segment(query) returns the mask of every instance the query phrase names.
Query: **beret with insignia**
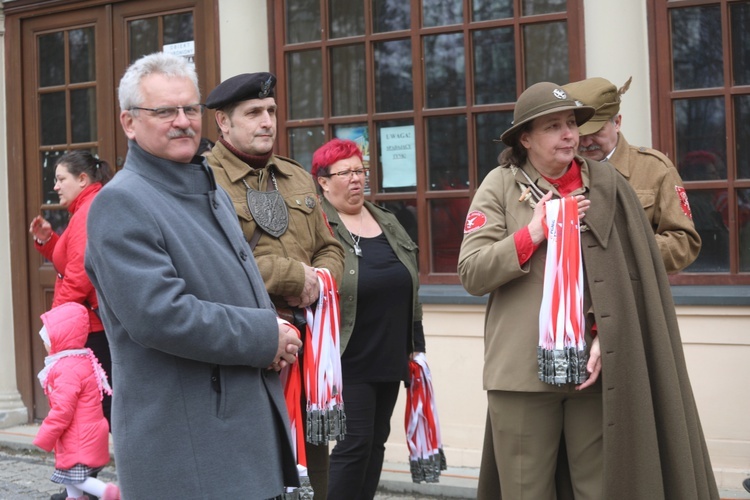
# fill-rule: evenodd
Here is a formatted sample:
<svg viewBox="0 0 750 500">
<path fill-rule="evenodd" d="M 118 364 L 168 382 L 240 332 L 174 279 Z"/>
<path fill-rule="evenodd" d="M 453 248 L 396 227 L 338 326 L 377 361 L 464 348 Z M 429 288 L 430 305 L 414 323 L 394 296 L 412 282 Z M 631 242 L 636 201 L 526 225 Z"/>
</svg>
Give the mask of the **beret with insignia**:
<svg viewBox="0 0 750 500">
<path fill-rule="evenodd" d="M 266 72 L 260 72 L 258 73 L 249 73 L 237 75 L 226 80 L 217 86 L 208 96 L 206 102 L 206 107 L 210 109 L 220 109 L 230 104 L 242 101 L 254 99 L 263 99 L 269 97 L 274 97 L 274 89 L 276 82 L 276 78 L 273 74 Z"/>
</svg>

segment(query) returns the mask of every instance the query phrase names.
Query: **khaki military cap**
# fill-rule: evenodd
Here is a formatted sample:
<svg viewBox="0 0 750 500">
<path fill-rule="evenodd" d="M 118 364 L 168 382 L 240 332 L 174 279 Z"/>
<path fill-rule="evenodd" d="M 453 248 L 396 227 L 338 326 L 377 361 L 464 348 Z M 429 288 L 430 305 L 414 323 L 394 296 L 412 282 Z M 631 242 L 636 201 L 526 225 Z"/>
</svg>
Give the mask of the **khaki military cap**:
<svg viewBox="0 0 750 500">
<path fill-rule="evenodd" d="M 612 82 L 600 77 L 595 77 L 567 84 L 562 87 L 572 98 L 595 108 L 596 113 L 589 121 L 578 129 L 581 136 L 593 134 L 599 131 L 605 123 L 618 114 L 620 109 L 621 95 L 626 91 L 632 78 L 619 90 Z"/>
<path fill-rule="evenodd" d="M 516 142 L 518 133 L 523 125 L 541 116 L 568 110 L 573 110 L 579 127 L 593 116 L 595 112 L 593 107 L 587 106 L 570 98 L 560 85 L 549 82 L 540 82 L 529 87 L 520 95 L 516 103 L 512 126 L 501 135 L 500 140 L 507 145 L 512 147 Z"/>
</svg>

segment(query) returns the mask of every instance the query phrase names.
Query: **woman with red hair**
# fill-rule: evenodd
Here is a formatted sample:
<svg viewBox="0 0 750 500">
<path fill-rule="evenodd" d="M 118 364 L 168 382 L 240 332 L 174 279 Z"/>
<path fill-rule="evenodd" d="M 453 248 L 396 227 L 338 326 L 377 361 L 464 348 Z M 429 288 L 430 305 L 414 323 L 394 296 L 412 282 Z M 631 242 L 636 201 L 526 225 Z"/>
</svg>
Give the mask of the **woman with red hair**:
<svg viewBox="0 0 750 500">
<path fill-rule="evenodd" d="M 322 205 L 333 231 L 345 249 L 345 273 L 339 288 L 341 307 L 340 338 L 344 404 L 347 418 L 346 438 L 336 444 L 330 457 L 329 499 L 351 498 L 372 499 L 377 489 L 384 457 L 385 444 L 390 432 L 390 420 L 398 395 L 400 383 L 408 380 L 408 363 L 410 355 L 425 350 L 421 305 L 418 299 L 417 247 L 392 213 L 364 200 L 364 188 L 367 173 L 359 147 L 353 141 L 335 139 L 321 146 L 313 155 L 312 173 L 323 196 Z"/>
</svg>

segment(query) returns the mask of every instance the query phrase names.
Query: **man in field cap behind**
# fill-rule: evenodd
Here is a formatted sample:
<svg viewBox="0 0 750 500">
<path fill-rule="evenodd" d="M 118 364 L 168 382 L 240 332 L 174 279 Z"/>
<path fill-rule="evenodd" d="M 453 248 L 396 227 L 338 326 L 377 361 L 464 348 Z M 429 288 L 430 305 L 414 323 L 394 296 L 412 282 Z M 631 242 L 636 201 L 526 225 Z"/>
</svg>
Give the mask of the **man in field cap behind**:
<svg viewBox="0 0 750 500">
<path fill-rule="evenodd" d="M 579 128 L 580 139 L 578 152 L 584 157 L 598 161 L 609 161 L 627 179 L 636 192 L 652 226 L 667 272 L 676 274 L 696 260 L 701 247 L 701 241 L 694 225 L 687 197 L 679 174 L 672 163 L 664 154 L 651 148 L 630 146 L 621 132 L 622 116 L 620 112 L 621 96 L 628 90 L 632 77 L 619 89 L 605 78 L 595 77 L 567 84 L 563 88 L 572 98 L 596 109 L 594 117 Z"/>
</svg>

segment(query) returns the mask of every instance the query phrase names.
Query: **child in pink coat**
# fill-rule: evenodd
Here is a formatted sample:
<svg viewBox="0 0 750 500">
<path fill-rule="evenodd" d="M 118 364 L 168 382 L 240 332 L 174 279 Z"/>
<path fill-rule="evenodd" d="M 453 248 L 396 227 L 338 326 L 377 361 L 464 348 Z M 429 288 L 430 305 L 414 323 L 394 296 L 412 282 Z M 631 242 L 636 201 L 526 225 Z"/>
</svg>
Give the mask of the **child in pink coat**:
<svg viewBox="0 0 750 500">
<path fill-rule="evenodd" d="M 34 441 L 35 445 L 46 451 L 55 451 L 55 471 L 50 480 L 66 487 L 68 500 L 89 498 L 83 492 L 98 496 L 103 500 L 120 500 L 119 487 L 112 483 L 105 483 L 91 476 L 99 472 L 110 460 L 108 439 L 109 427 L 103 413 L 101 402 L 104 393 L 111 394 L 106 374 L 91 350 L 84 347 L 89 331 L 89 311 L 80 303 L 66 302 L 40 316 L 44 325 L 40 333 L 50 355 L 45 358 L 45 368 L 37 375 L 49 400 L 50 412 L 43 422 Z"/>
</svg>

